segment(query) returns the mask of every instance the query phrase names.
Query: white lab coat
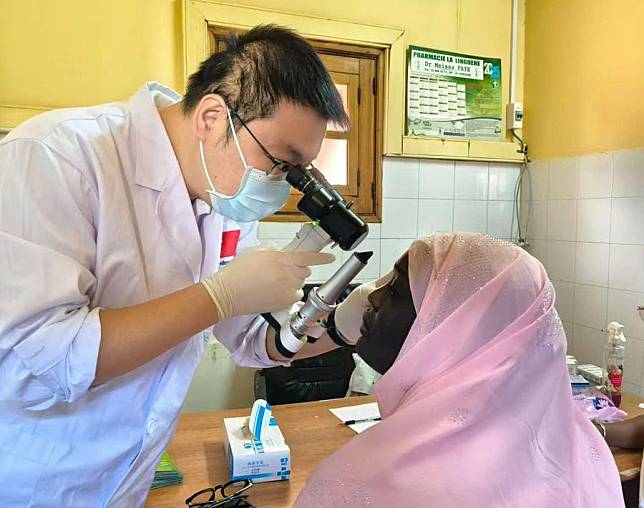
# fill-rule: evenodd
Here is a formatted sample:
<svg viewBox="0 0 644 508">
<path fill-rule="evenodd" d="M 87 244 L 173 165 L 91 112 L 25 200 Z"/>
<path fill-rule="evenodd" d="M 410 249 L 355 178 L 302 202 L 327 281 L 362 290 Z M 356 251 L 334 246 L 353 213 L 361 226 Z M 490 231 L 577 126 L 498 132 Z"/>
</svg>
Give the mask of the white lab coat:
<svg viewBox="0 0 644 508">
<path fill-rule="evenodd" d="M 219 269 L 223 230 L 240 229 L 237 252 L 256 242 L 256 223 L 238 225 L 211 211 L 205 202 L 191 203 L 177 161 L 156 109 L 181 99 L 174 91 L 150 82 L 127 102 L 48 112 L 20 125 L 0 143 L 0 506 L 50 506 L 54 507 L 141 506 L 144 502 L 159 458 L 173 436 L 181 404 L 202 355 L 207 332 L 199 334 L 132 372 L 91 389 L 101 337 L 99 309 L 135 305 L 190 285 Z M 243 316 L 218 324 L 213 331 L 239 365 L 259 367 L 277 365 L 267 357 L 264 338 L 266 324 L 256 316 Z"/>
</svg>

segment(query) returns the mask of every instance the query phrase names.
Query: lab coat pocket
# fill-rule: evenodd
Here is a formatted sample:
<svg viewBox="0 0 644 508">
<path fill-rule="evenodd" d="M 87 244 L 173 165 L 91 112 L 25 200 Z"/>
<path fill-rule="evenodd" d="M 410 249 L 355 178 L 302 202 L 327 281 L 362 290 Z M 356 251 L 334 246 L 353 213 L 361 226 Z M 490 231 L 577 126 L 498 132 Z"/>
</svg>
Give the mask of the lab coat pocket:
<svg viewBox="0 0 644 508">
<path fill-rule="evenodd" d="M 0 506 L 7 507 L 27 506 L 31 499 L 35 488 L 43 472 L 50 461 L 56 446 L 52 441 L 24 432 L 12 426 L 8 428 L 0 424 Z"/>
</svg>

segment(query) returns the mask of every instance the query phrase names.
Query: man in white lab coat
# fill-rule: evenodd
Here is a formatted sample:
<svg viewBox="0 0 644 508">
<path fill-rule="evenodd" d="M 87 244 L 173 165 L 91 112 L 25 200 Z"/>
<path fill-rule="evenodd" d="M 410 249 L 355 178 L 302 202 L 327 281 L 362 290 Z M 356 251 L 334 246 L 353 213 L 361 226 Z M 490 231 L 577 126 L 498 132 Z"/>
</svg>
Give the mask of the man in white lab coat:
<svg viewBox="0 0 644 508">
<path fill-rule="evenodd" d="M 335 86 L 311 47 L 296 34 L 269 25 L 230 40 L 227 50 L 210 57 L 191 78 L 185 98 L 154 82 L 144 86 L 127 102 L 48 112 L 22 124 L 0 142 L 0 506 L 139 506 L 144 503 L 157 462 L 172 437 L 181 405 L 211 329 L 241 366 L 263 367 L 286 363 L 267 336 L 267 324 L 257 314 L 286 308 L 299 299 L 310 265 L 332 262 L 331 254 L 244 250 L 256 243 L 257 221 L 282 207 L 289 193 L 280 162 L 309 164 L 318 155 L 328 121 L 347 127 L 348 120 Z M 316 343 L 305 346 L 297 357 L 314 355 L 336 347 L 326 335 Z"/>
</svg>

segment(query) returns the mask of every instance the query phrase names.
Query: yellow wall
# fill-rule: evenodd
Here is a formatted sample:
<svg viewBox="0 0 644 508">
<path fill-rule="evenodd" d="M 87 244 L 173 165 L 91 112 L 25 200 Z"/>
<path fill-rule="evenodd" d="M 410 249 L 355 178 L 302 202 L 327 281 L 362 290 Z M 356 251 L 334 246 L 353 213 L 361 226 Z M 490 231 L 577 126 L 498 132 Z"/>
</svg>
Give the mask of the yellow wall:
<svg viewBox="0 0 644 508">
<path fill-rule="evenodd" d="M 401 0 L 397 2 L 389 0 L 329 0 L 325 1 L 279 0 L 246 0 L 233 3 L 240 5 L 260 7 L 264 9 L 293 12 L 312 16 L 335 18 L 362 24 L 388 26 L 400 28 L 406 30 L 408 43 L 417 45 L 489 56 L 501 55 L 506 62 L 509 57 L 510 41 L 509 36 L 510 30 L 511 0 Z"/>
<path fill-rule="evenodd" d="M 180 60 L 180 38 L 175 36 L 180 26 L 180 1 L 174 0 L 1 0 L 0 5 L 0 104 L 7 116 L 6 106 L 45 108 L 83 105 L 120 100 L 128 97 L 146 80 L 157 80 L 178 87 L 182 82 Z M 3 124 L 0 116 L 0 127 L 12 126 Z"/>
<path fill-rule="evenodd" d="M 617 2 L 602 0 L 527 0 L 526 18 L 525 133 L 529 146 L 531 159 L 555 158 L 644 146 L 644 101 L 642 97 L 644 82 L 644 59 L 641 54 L 644 43 L 644 3 L 640 0 L 624 0 Z"/>
<path fill-rule="evenodd" d="M 3 0 L 0 4 L 0 96 L 0 127 L 11 127 L 21 115 L 11 115 L 6 106 L 37 109 L 23 109 L 25 117 L 41 108 L 58 107 L 97 103 L 126 98 L 144 82 L 155 78 L 181 91 L 183 87 L 182 9 L 180 0 Z M 504 94 L 508 96 L 510 44 L 511 0 L 405 0 L 398 2 L 371 0 L 328 0 L 324 1 L 282 0 L 247 0 L 236 4 L 307 15 L 404 29 L 406 33 L 406 43 L 468 53 L 502 58 Z"/>
</svg>

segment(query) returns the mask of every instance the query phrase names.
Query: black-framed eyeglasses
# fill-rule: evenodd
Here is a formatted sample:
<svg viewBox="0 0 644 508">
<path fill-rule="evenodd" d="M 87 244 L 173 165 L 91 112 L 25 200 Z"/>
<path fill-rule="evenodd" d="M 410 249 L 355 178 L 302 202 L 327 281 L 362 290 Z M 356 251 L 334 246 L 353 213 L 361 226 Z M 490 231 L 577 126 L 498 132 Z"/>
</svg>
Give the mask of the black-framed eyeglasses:
<svg viewBox="0 0 644 508">
<path fill-rule="evenodd" d="M 254 140 L 258 145 L 267 158 L 273 163 L 270 173 L 275 173 L 273 172 L 280 171 L 286 173 L 293 165 L 287 161 L 282 160 L 275 157 L 269 152 L 248 126 L 246 123 L 232 107 L 229 107 L 229 110 L 241 124 Z"/>
<path fill-rule="evenodd" d="M 186 499 L 185 503 L 190 508 L 234 508 L 250 507 L 254 506 L 247 501 L 247 496 L 241 495 L 251 487 L 254 483 L 249 479 L 241 479 L 239 480 L 233 480 L 223 484 L 203 489 L 195 493 Z"/>
<path fill-rule="evenodd" d="M 289 172 L 295 165 L 275 157 L 269 152 L 255 135 L 245 122 L 231 106 L 229 110 L 246 130 L 258 145 L 265 155 L 273 164 L 269 174 L 275 174 L 278 172 L 285 174 Z M 302 168 L 325 187 L 328 188 L 332 188 L 331 184 L 326 179 L 321 171 L 310 162 L 306 167 L 299 165 Z M 352 203 L 348 206 L 350 207 Z"/>
</svg>

